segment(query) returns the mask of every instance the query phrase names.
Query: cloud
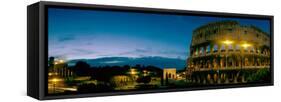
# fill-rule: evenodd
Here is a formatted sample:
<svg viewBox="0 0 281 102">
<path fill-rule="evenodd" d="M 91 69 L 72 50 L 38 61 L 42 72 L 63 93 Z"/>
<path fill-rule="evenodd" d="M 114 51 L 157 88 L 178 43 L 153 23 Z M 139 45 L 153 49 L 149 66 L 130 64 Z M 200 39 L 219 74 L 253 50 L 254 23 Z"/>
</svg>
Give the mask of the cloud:
<svg viewBox="0 0 281 102">
<path fill-rule="evenodd" d="M 69 37 L 64 37 L 58 38 L 59 43 L 60 42 L 63 42 L 73 40 L 75 40 L 75 37 L 73 37 L 67 36 Z"/>
<path fill-rule="evenodd" d="M 125 61 L 120 61 L 114 60 L 116 61 L 110 61 L 100 62 L 102 63 L 111 64 L 116 63 L 120 63 Z"/>
<path fill-rule="evenodd" d="M 168 54 L 169 56 L 169 54 L 176 55 L 187 55 L 187 52 L 181 51 L 173 51 L 169 50 L 171 51 L 165 50 L 167 51 L 159 51 L 158 53 L 164 54 Z"/>
<path fill-rule="evenodd" d="M 146 49 L 135 49 L 135 52 L 144 53 L 150 52 L 150 50 Z"/>
<path fill-rule="evenodd" d="M 121 53 L 120 53 L 117 55 L 124 56 L 131 56 L 140 57 L 155 56 L 167 57 L 172 58 L 176 58 L 185 59 L 188 55 L 188 51 L 178 51 L 169 49 L 165 50 L 161 50 L 157 49 L 158 50 L 154 49 L 156 50 L 145 48 L 136 48 L 136 49 L 129 51 Z"/>
<path fill-rule="evenodd" d="M 96 52 L 86 49 L 74 49 L 75 51 L 81 54 L 91 54 L 96 53 Z"/>
<path fill-rule="evenodd" d="M 130 51 L 119 53 L 119 55 L 127 55 L 136 54 L 140 54 L 151 53 L 152 51 L 148 49 L 141 49 L 137 48 L 137 49 Z"/>
</svg>

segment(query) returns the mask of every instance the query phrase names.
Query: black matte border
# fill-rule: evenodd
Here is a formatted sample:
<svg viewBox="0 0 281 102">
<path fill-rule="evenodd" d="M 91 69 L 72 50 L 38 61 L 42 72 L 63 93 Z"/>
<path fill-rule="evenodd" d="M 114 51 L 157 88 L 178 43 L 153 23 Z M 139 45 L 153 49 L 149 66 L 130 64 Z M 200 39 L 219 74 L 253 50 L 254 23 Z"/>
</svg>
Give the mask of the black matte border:
<svg viewBox="0 0 281 102">
<path fill-rule="evenodd" d="M 103 96 L 124 95 L 139 94 L 150 93 L 171 92 L 184 91 L 199 90 L 214 89 L 237 88 L 245 87 L 266 86 L 272 86 L 274 83 L 274 73 L 273 69 L 274 65 L 273 66 L 274 61 L 273 54 L 274 56 L 273 33 L 273 16 L 269 15 L 260 15 L 248 14 L 228 13 L 216 12 L 194 11 L 183 10 L 167 9 L 150 8 L 132 7 L 119 6 L 107 5 L 100 5 L 86 4 L 70 3 L 54 2 L 40 1 L 40 15 L 39 13 L 40 20 L 39 18 L 40 26 L 40 33 L 43 37 L 42 41 L 40 41 L 44 47 L 40 54 L 40 60 L 46 62 L 43 62 L 43 67 L 40 67 L 40 80 L 45 80 L 41 82 L 40 83 L 40 99 L 46 100 L 47 99 L 52 99 L 73 98 L 92 97 Z M 215 17 L 236 18 L 259 19 L 265 20 L 269 20 L 270 22 L 270 29 L 271 51 L 271 64 L 270 68 L 271 74 L 271 79 L 272 79 L 270 83 L 259 83 L 255 84 L 251 83 L 242 84 L 224 85 L 209 86 L 199 87 L 186 88 L 168 89 L 144 90 L 146 91 L 133 91 L 115 92 L 93 93 L 86 94 L 66 95 L 59 95 L 55 96 L 47 94 L 47 86 L 46 84 L 48 79 L 47 74 L 48 70 L 47 69 L 48 65 L 46 60 L 48 60 L 48 9 L 46 9 L 50 7 L 61 8 L 92 10 L 106 10 L 113 11 L 132 12 L 151 13 L 164 14 L 181 15 L 204 16 Z"/>
</svg>

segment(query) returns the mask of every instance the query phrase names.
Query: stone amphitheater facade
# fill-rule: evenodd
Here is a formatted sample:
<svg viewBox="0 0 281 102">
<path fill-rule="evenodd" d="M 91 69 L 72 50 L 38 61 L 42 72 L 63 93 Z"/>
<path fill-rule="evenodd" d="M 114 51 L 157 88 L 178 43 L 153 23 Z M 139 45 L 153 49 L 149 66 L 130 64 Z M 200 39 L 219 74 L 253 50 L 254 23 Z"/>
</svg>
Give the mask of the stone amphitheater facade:
<svg viewBox="0 0 281 102">
<path fill-rule="evenodd" d="M 265 68 L 270 69 L 270 35 L 257 27 L 253 26 L 239 24 L 239 22 L 235 21 L 220 21 L 218 22 L 213 22 L 202 26 L 194 30 L 192 36 L 192 41 L 190 47 L 190 55 L 187 60 L 187 69 L 188 77 L 192 82 L 199 83 L 209 84 L 232 83 L 243 83 L 247 82 L 246 76 L 241 73 L 243 71 L 250 71 L 254 72 L 259 69 Z"/>
</svg>

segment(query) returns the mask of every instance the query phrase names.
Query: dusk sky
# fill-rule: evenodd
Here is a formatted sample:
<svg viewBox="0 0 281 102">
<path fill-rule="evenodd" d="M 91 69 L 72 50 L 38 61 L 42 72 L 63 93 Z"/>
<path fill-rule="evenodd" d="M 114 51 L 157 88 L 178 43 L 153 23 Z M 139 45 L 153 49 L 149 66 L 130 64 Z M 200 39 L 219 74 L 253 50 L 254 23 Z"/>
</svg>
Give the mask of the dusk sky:
<svg viewBox="0 0 281 102">
<path fill-rule="evenodd" d="M 268 20 L 240 19 L 229 18 L 207 17 L 175 15 L 154 14 L 129 12 L 105 11 L 70 9 L 52 8 L 48 8 L 48 20 L 49 56 L 60 57 L 64 57 L 68 59 L 91 59 L 105 57 L 140 57 L 155 56 L 185 59 L 189 56 L 189 47 L 191 42 L 192 32 L 195 28 L 208 23 L 223 20 L 237 20 L 243 25 L 254 25 L 269 33 L 270 28 L 270 24 Z"/>
</svg>

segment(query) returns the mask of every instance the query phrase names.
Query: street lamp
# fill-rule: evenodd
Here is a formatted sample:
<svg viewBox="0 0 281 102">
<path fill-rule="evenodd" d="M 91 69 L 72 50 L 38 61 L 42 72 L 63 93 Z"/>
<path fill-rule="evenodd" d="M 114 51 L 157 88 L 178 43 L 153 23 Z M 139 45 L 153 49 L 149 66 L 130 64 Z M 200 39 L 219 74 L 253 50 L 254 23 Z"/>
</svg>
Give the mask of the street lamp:
<svg viewBox="0 0 281 102">
<path fill-rule="evenodd" d="M 59 80 L 56 78 L 54 78 L 51 80 L 53 84 L 53 88 L 55 90 L 53 90 L 55 94 L 56 90 L 56 87 L 55 89 L 56 85 L 56 84 Z"/>
<path fill-rule="evenodd" d="M 130 69 L 130 74 L 133 75 L 137 74 L 136 69 Z"/>
<path fill-rule="evenodd" d="M 127 72 L 135 81 L 138 76 L 137 74 L 140 72 L 136 71 L 138 70 L 134 68 L 130 68 L 128 72 Z"/>
</svg>

